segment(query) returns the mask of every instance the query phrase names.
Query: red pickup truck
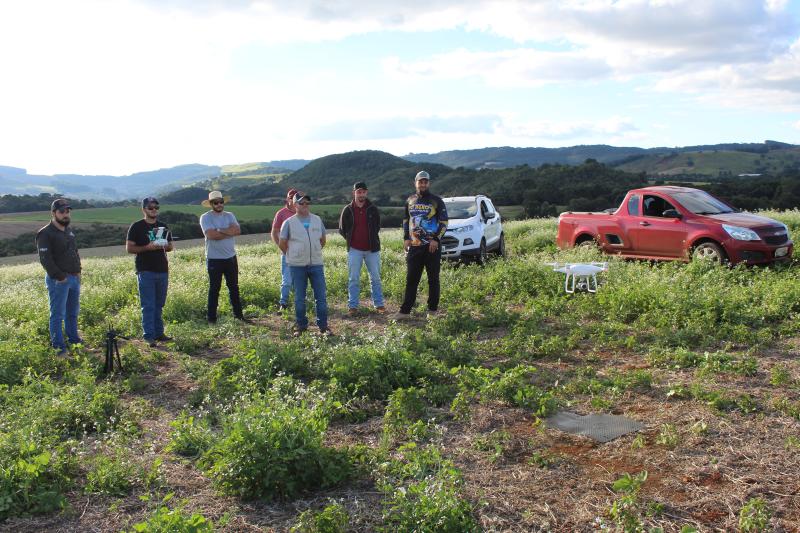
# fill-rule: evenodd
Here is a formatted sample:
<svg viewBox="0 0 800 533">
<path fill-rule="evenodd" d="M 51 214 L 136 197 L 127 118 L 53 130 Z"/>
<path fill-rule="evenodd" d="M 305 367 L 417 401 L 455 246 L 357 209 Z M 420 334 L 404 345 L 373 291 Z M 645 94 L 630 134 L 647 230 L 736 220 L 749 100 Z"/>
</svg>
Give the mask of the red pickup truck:
<svg viewBox="0 0 800 533">
<path fill-rule="evenodd" d="M 595 244 L 607 253 L 633 258 L 688 261 L 692 258 L 710 259 L 719 262 L 758 264 L 787 260 L 791 257 L 793 250 L 787 227 L 778 221 L 754 214 L 742 212 L 701 190 L 674 186 L 654 186 L 629 191 L 619 208 L 612 212 L 564 212 L 559 217 L 557 243 L 561 249 L 585 244 Z"/>
</svg>

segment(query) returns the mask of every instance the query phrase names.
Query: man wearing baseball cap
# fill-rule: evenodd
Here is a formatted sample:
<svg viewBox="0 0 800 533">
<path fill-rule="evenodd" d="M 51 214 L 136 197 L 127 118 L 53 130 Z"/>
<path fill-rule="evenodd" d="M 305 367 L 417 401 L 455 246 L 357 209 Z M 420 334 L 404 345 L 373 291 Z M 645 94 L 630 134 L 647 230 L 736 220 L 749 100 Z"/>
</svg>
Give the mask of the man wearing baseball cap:
<svg viewBox="0 0 800 533">
<path fill-rule="evenodd" d="M 356 315 L 359 304 L 360 280 L 362 262 L 366 265 L 371 284 L 371 289 L 373 304 L 378 313 L 384 313 L 385 309 L 380 276 L 380 241 L 379 237 L 380 223 L 380 210 L 367 198 L 368 190 L 365 182 L 356 182 L 353 187 L 353 200 L 342 209 L 339 221 L 339 232 L 345 239 L 348 252 L 348 270 L 349 274 L 348 293 L 349 315 Z"/>
<path fill-rule="evenodd" d="M 305 301 L 307 286 L 310 280 L 315 301 L 316 323 L 322 335 L 333 335 L 328 326 L 328 312 L 322 250 L 326 243 L 326 231 L 320 217 L 310 212 L 311 197 L 299 191 L 294 197 L 295 214 L 286 220 L 282 225 L 279 236 L 279 246 L 284 255 L 291 271 L 291 277 L 295 294 L 295 313 L 296 323 L 293 335 L 298 336 L 304 333 L 308 326 Z"/>
<path fill-rule="evenodd" d="M 293 188 L 288 190 L 285 202 L 285 206 L 275 213 L 271 228 L 271 238 L 275 245 L 279 247 L 279 236 L 282 225 L 287 219 L 295 214 L 294 197 L 298 191 Z M 279 311 L 285 311 L 288 307 L 289 297 L 292 286 L 291 275 L 290 269 L 286 262 L 285 254 L 281 250 L 281 281 L 279 303 Z"/>
<path fill-rule="evenodd" d="M 415 192 L 405 201 L 403 222 L 404 246 L 406 253 L 407 272 L 404 300 L 399 311 L 394 317 L 402 319 L 408 317 L 416 302 L 416 296 L 423 269 L 426 271 L 428 280 L 428 314 L 435 314 L 438 310 L 440 294 L 440 284 L 439 279 L 441 259 L 441 251 L 439 243 L 447 228 L 448 218 L 446 207 L 441 198 L 429 192 L 430 175 L 425 171 L 419 171 L 415 177 Z"/>
<path fill-rule="evenodd" d="M 229 201 L 230 197 L 224 197 L 220 191 L 211 191 L 201 205 L 212 208 L 200 217 L 200 225 L 205 237 L 205 249 L 209 279 L 209 286 L 207 314 L 207 319 L 210 325 L 216 323 L 219 294 L 223 275 L 228 289 L 230 304 L 235 318 L 245 321 L 243 314 L 238 282 L 238 263 L 235 247 L 235 237 L 241 234 L 240 226 L 234 214 L 224 210 L 225 203 Z"/>
<path fill-rule="evenodd" d="M 168 263 L 167 252 L 173 250 L 172 236 L 166 224 L 157 219 L 160 206 L 158 200 L 152 196 L 142 199 L 143 219 L 132 224 L 128 231 L 126 243 L 126 252 L 136 255 L 135 263 L 142 314 L 142 326 L 144 339 L 152 347 L 156 346 L 158 341 L 166 342 L 172 339 L 165 335 L 162 311 L 166 301 L 168 286 Z"/>
<path fill-rule="evenodd" d="M 45 281 L 48 293 L 50 311 L 49 328 L 51 346 L 57 350 L 58 356 L 64 356 L 68 353 L 62 329 L 62 322 L 67 335 L 67 342 L 72 345 L 83 343 L 78 332 L 81 263 L 74 234 L 69 227 L 71 219 L 71 207 L 68 200 L 61 198 L 53 201 L 51 205 L 51 222 L 37 232 L 36 243 L 40 261 L 46 272 Z"/>
</svg>

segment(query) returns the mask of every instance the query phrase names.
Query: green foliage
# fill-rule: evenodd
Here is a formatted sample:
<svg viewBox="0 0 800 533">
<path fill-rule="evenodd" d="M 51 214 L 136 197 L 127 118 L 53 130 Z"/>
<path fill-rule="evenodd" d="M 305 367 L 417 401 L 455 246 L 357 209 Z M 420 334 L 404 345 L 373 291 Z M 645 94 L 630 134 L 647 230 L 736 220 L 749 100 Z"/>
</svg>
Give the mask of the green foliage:
<svg viewBox="0 0 800 533">
<path fill-rule="evenodd" d="M 161 505 L 155 510 L 147 521 L 134 524 L 132 530 L 126 533 L 210 533 L 214 531 L 214 523 L 198 513 L 193 513 L 189 516 L 184 510 L 187 502 L 183 501 L 180 505 L 171 509 L 166 503 L 172 498 L 173 494 L 168 494 L 164 499 Z"/>
<path fill-rule="evenodd" d="M 221 438 L 204 454 L 202 464 L 218 490 L 247 499 L 275 499 L 292 498 L 311 490 L 331 486 L 349 477 L 350 466 L 346 458 L 337 451 L 323 446 L 322 442 L 327 423 L 319 412 L 300 402 L 292 402 L 271 396 L 256 396 L 248 402 L 235 408 L 223 421 Z"/>
<path fill-rule="evenodd" d="M 381 465 L 378 482 L 380 489 L 388 495 L 384 502 L 384 526 L 381 531 L 408 531 L 456 533 L 478 531 L 478 526 L 472 514 L 472 505 L 462 497 L 463 481 L 460 473 L 449 460 L 443 459 L 440 452 L 432 447 L 419 449 L 413 443 L 400 448 L 402 457 Z"/>
<path fill-rule="evenodd" d="M 290 530 L 291 533 L 343 533 L 347 531 L 350 517 L 344 506 L 339 503 L 333 502 L 320 511 L 316 511 L 308 510 L 301 513 L 296 524 Z"/>
<path fill-rule="evenodd" d="M 428 428 L 423 420 L 427 413 L 427 407 L 420 391 L 412 386 L 406 389 L 401 388 L 397 389 L 390 395 L 388 405 L 384 417 L 384 435 L 388 438 L 405 438 L 415 440 L 424 439 L 428 433 Z"/>
<path fill-rule="evenodd" d="M 483 452 L 487 452 L 489 461 L 493 463 L 500 459 L 504 455 L 505 447 L 511 439 L 511 434 L 505 430 L 493 431 L 486 435 L 478 437 L 474 440 L 473 447 L 477 450 Z"/>
<path fill-rule="evenodd" d="M 114 496 L 123 496 L 129 493 L 133 485 L 135 474 L 135 469 L 129 458 L 123 455 L 111 457 L 100 455 L 93 459 L 91 466 L 87 474 L 87 479 L 85 491 L 92 494 L 102 494 Z"/>
<path fill-rule="evenodd" d="M 192 457 L 196 457 L 208 450 L 213 443 L 214 437 L 205 420 L 196 421 L 194 416 L 190 416 L 187 412 L 182 411 L 176 419 L 170 422 L 171 430 L 169 436 L 170 440 L 166 447 L 166 450 L 183 456 Z"/>
<path fill-rule="evenodd" d="M 643 511 L 641 502 L 639 499 L 639 491 L 646 480 L 648 475 L 647 471 L 643 471 L 635 475 L 627 473 L 624 474 L 612 484 L 612 489 L 620 495 L 611 505 L 608 511 L 608 515 L 619 529 L 627 533 L 633 533 L 644 532 L 644 526 L 641 521 L 641 516 Z"/>
<path fill-rule="evenodd" d="M 766 501 L 761 496 L 749 499 L 741 509 L 739 513 L 739 527 L 741 532 L 746 533 L 767 531 L 772 513 Z"/>
</svg>

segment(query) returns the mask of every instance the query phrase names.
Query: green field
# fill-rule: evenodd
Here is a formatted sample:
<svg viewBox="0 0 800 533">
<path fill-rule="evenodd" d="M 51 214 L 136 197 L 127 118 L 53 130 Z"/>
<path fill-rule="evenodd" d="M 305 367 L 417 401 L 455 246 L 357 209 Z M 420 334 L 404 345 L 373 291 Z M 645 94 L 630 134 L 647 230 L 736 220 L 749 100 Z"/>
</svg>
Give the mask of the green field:
<svg viewBox="0 0 800 533">
<path fill-rule="evenodd" d="M 674 155 L 649 155 L 617 167 L 621 170 L 632 172 L 646 172 L 650 174 L 662 174 L 666 175 L 683 174 L 702 174 L 716 177 L 722 171 L 728 171 L 734 176 L 744 173 L 763 173 L 778 174 L 784 169 L 795 165 L 800 157 L 800 149 L 788 149 L 771 151 L 765 154 L 728 151 L 717 151 L 687 152 Z"/>
<path fill-rule="evenodd" d="M 233 321 L 223 288 L 219 324 L 210 327 L 205 320 L 207 276 L 201 247 L 170 253 L 170 285 L 164 316 L 173 341 L 152 349 L 140 340 L 140 310 L 132 257 L 84 259 L 79 327 L 87 345 L 58 360 L 48 346 L 48 301 L 39 264 L 0 268 L 0 282 L 7 296 L 0 308 L 0 527 L 12 531 L 284 531 L 313 532 L 632 531 L 791 531 L 800 521 L 797 479 L 800 433 L 800 261 L 769 268 L 612 260 L 596 294 L 564 294 L 564 277 L 546 263 L 609 260 L 588 248 L 560 251 L 554 246 L 555 218 L 507 223 L 508 257 L 481 265 L 444 264 L 441 271 L 442 299 L 438 316 L 425 315 L 425 281 L 412 320 L 397 322 L 370 309 L 366 273 L 362 275 L 362 307 L 354 318 L 347 313 L 347 256 L 343 240 L 334 234 L 323 252 L 331 320 L 336 337 L 291 337 L 292 313 L 277 314 L 281 258 L 271 243 L 239 246 L 240 290 L 253 325 Z M 557 411 L 624 415 L 644 423 L 644 429 L 604 444 L 547 427 L 546 418 Z M 390 312 L 399 308 L 406 274 L 399 230 L 383 235 L 382 281 Z M 107 376 L 102 371 L 103 344 L 108 326 L 131 339 L 121 341 L 122 372 Z M 767 213 L 787 224 L 795 237 L 800 236 L 800 213 Z"/>
<path fill-rule="evenodd" d="M 72 222 L 79 223 L 129 224 L 141 218 L 142 214 L 141 209 L 137 207 L 115 207 L 113 208 L 97 208 L 74 210 L 72 214 Z M 272 219 L 274 215 L 282 206 L 266 206 L 229 204 L 226 209 L 234 213 L 240 221 L 258 221 L 266 219 Z M 7 222 L 41 222 L 46 223 L 50 217 L 50 213 L 45 211 L 40 212 L 17 214 L 0 214 L 0 224 Z M 199 205 L 165 204 L 161 206 L 161 211 L 175 211 L 200 215 L 209 209 Z M 343 206 L 339 204 L 320 204 L 312 206 L 312 211 L 320 216 L 325 215 L 338 217 Z M 522 206 L 504 206 L 498 208 L 503 216 L 510 219 L 520 218 L 524 213 Z M 385 208 L 400 211 L 400 207 L 394 208 Z"/>
</svg>

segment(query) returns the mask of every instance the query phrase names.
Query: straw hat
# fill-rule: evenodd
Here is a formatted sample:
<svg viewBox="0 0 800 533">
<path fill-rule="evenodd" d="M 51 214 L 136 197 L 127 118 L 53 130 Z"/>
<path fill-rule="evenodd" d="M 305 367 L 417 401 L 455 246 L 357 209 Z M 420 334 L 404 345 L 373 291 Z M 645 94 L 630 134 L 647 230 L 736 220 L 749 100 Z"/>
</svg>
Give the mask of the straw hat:
<svg viewBox="0 0 800 533">
<path fill-rule="evenodd" d="M 211 191 L 208 196 L 208 199 L 201 202 L 202 205 L 206 207 L 211 207 L 211 202 L 215 200 L 223 200 L 224 203 L 228 203 L 230 200 L 230 196 L 223 196 L 220 191 Z"/>
</svg>

